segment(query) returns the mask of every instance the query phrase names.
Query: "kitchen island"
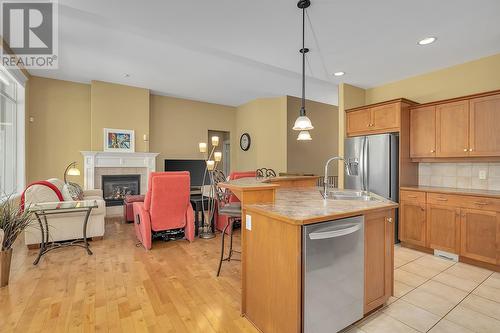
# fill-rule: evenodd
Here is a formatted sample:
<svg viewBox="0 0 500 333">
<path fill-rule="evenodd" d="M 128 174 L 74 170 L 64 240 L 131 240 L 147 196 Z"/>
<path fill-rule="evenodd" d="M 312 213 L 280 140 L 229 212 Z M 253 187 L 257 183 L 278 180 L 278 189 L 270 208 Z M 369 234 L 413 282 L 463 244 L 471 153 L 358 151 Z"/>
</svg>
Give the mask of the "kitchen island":
<svg viewBox="0 0 500 333">
<path fill-rule="evenodd" d="M 329 223 L 336 221 L 343 222 L 346 218 L 362 216 L 363 236 L 361 245 L 364 256 L 356 263 L 361 266 L 362 277 L 357 289 L 361 288 L 361 316 L 372 311 L 385 303 L 393 292 L 393 222 L 397 204 L 378 196 L 371 194 L 367 200 L 352 199 L 360 193 L 338 190 L 332 193 L 343 199 L 323 199 L 320 188 L 313 186 L 279 186 L 271 181 L 264 182 L 254 179 L 247 179 L 239 182 L 228 182 L 220 185 L 230 189 L 242 199 L 243 209 L 242 234 L 242 314 L 262 332 L 303 332 L 306 321 L 304 317 L 305 309 L 305 240 L 304 235 L 307 227 Z M 339 288 L 332 278 L 331 289 L 325 289 L 325 294 L 339 295 L 334 288 Z M 331 309 L 332 316 L 336 309 Z"/>
</svg>

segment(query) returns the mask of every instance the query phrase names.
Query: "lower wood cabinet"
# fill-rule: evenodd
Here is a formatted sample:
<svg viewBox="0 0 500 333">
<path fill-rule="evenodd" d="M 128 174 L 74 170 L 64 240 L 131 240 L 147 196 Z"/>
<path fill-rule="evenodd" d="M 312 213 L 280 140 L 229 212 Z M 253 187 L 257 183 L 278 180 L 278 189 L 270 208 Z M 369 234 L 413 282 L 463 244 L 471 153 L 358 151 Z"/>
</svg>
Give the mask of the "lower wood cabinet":
<svg viewBox="0 0 500 333">
<path fill-rule="evenodd" d="M 395 214 L 393 210 L 372 213 L 365 215 L 365 301 L 364 312 L 366 313 L 385 303 L 393 292 L 393 251 L 394 227 L 393 223 Z"/>
<path fill-rule="evenodd" d="M 460 255 L 468 258 L 485 262 L 492 264 L 500 264 L 500 213 L 496 212 L 471 209 L 461 209 L 461 237 Z"/>
<path fill-rule="evenodd" d="M 401 196 L 399 228 L 400 232 L 399 236 L 403 244 L 416 245 L 427 248 L 441 250 L 459 255 L 460 260 L 467 258 L 469 263 L 480 265 L 489 264 L 488 268 L 500 271 L 500 199 L 493 197 L 437 193 L 433 192 L 413 191 L 403 190 Z"/>
<path fill-rule="evenodd" d="M 427 246 L 431 248 L 445 251 L 456 254 L 459 254 L 460 246 L 460 209 L 452 206 L 444 206 L 431 204 L 427 204 Z"/>
<path fill-rule="evenodd" d="M 400 224 L 399 235 L 400 240 L 415 245 L 422 246 L 426 246 L 427 233 L 426 224 L 426 212 L 425 203 L 406 201 L 401 201 L 400 208 L 401 219 L 405 222 Z"/>
</svg>

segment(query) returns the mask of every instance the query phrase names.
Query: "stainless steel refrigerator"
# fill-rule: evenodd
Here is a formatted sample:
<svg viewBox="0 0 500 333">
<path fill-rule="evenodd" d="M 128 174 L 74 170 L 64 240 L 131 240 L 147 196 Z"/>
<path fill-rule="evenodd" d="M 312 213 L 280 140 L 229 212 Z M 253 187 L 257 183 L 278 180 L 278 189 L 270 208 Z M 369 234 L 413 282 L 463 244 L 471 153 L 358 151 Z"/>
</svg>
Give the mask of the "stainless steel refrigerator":
<svg viewBox="0 0 500 333">
<path fill-rule="evenodd" d="M 360 190 L 364 189 L 377 194 L 393 201 L 398 202 L 399 174 L 399 134 L 395 133 L 365 136 L 349 138 L 345 139 L 345 152 L 344 156 L 345 160 L 351 167 L 351 176 L 344 172 L 344 188 Z M 398 226 L 396 217 L 395 232 L 396 242 Z"/>
</svg>

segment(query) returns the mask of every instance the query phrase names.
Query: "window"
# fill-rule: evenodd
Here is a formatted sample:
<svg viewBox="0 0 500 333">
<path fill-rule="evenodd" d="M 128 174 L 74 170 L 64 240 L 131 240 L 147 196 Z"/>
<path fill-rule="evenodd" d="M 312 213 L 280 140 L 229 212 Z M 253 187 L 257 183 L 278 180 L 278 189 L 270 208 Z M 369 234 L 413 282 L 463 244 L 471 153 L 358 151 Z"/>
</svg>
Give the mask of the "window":
<svg viewBox="0 0 500 333">
<path fill-rule="evenodd" d="M 18 175 L 17 169 L 18 165 L 18 126 L 17 101 L 17 96 L 18 86 L 15 80 L 4 69 L 0 67 L 0 197 L 18 192 L 18 177 L 23 177 L 23 175 Z"/>
</svg>

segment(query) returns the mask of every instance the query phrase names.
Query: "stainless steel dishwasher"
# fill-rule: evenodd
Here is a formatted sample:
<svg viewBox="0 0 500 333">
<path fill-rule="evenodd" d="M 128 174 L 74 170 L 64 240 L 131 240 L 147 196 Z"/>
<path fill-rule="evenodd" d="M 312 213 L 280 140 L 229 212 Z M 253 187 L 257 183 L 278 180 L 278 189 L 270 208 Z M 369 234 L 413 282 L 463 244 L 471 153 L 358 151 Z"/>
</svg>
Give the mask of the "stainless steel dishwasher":
<svg viewBox="0 0 500 333">
<path fill-rule="evenodd" d="M 304 226 L 303 234 L 303 333 L 310 333 L 337 332 L 363 317 L 364 293 L 364 220 L 363 216 L 330 221 Z"/>
</svg>

